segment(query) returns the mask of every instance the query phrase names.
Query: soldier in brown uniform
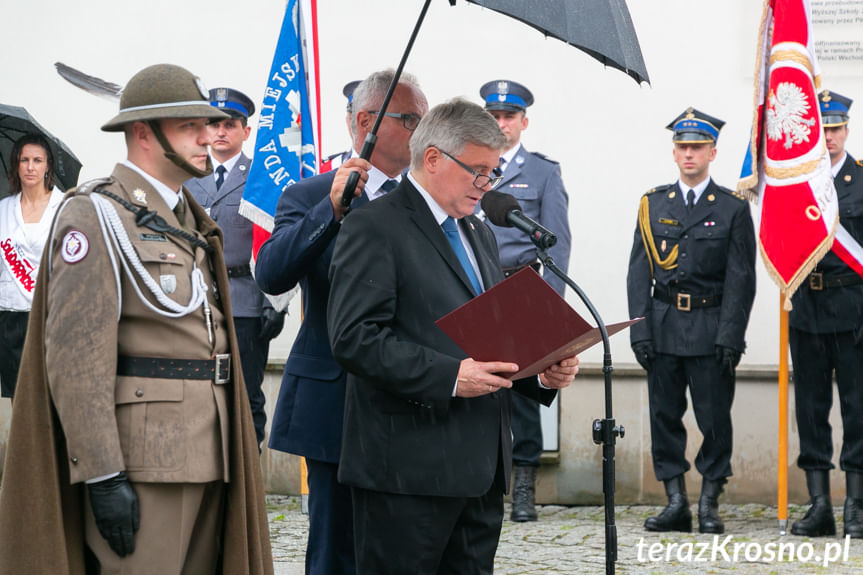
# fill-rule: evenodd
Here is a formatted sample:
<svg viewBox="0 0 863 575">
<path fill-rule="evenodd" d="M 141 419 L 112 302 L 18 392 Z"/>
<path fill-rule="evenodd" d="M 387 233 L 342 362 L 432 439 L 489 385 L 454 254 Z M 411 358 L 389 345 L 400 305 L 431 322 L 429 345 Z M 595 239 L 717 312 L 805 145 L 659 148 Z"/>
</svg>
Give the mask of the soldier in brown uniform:
<svg viewBox="0 0 863 575">
<path fill-rule="evenodd" d="M 25 350 L 27 401 L 22 407 L 16 400 L 0 514 L 0 573 L 82 573 L 82 561 L 97 561 L 102 575 L 110 573 L 273 573 L 255 436 L 237 357 L 221 233 L 181 185 L 190 176 L 201 177 L 209 172 L 207 120 L 226 116 L 208 103 L 208 94 L 196 77 L 178 66 L 156 65 L 135 74 L 123 92 L 119 114 L 101 129 L 124 132 L 129 154 L 109 178 L 90 182 L 70 193 L 58 211 L 43 261 L 34 333 Z M 53 430 L 56 447 L 54 460 L 27 451 L 33 433 L 46 434 L 40 423 Z M 33 513 L 32 500 L 47 494 L 27 491 L 45 483 L 61 492 L 61 499 Z M 63 528 L 46 531 L 45 523 L 56 520 Z M 37 558 L 55 543 L 62 549 Z M 41 403 L 50 403 L 54 414 L 47 414 Z M 59 476 L 54 484 L 43 476 Z"/>
</svg>

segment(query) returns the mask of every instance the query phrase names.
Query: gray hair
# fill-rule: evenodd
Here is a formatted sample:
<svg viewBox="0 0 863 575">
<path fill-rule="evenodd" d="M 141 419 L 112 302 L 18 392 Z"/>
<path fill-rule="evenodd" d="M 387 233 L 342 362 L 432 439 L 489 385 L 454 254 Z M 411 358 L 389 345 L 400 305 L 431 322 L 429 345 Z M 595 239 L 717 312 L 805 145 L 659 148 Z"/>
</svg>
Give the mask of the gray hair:
<svg viewBox="0 0 863 575">
<path fill-rule="evenodd" d="M 460 155 L 468 143 L 492 149 L 502 150 L 506 145 L 506 139 L 493 116 L 478 105 L 462 98 L 454 98 L 433 108 L 425 115 L 410 138 L 411 162 L 411 169 L 419 169 L 422 165 L 425 150 L 430 147 L 437 147 L 455 156 Z"/>
<path fill-rule="evenodd" d="M 359 111 L 379 109 L 383 102 L 396 71 L 392 68 L 372 73 L 355 88 L 349 110 L 351 115 L 350 124 L 352 134 L 356 134 L 357 128 L 357 115 Z M 408 86 L 421 93 L 421 89 L 417 80 L 411 73 L 401 73 L 398 84 Z"/>
</svg>

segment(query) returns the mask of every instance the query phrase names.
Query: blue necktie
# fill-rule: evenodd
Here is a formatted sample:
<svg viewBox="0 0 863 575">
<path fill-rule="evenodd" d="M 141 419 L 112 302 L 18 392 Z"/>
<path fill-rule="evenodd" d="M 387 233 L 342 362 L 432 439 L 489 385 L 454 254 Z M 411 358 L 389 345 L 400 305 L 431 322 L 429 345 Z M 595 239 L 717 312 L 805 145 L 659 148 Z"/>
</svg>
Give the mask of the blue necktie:
<svg viewBox="0 0 863 575">
<path fill-rule="evenodd" d="M 394 179 L 387 179 L 380 187 L 380 193 L 384 194 L 388 193 L 397 187 L 398 181 Z"/>
<path fill-rule="evenodd" d="M 447 217 L 441 224 L 449 242 L 466 273 L 477 295 L 482 293 L 482 289 L 472 266 L 460 237 L 456 221 L 451 217 Z"/>
<path fill-rule="evenodd" d="M 217 166 L 216 173 L 217 171 L 216 186 L 218 191 L 223 184 L 226 169 L 223 165 Z"/>
</svg>

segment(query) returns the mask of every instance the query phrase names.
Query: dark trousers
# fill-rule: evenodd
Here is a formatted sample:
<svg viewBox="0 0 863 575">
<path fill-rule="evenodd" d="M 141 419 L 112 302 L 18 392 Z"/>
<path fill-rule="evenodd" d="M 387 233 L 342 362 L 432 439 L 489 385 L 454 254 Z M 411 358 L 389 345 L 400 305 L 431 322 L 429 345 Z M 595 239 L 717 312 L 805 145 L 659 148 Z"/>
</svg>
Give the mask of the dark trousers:
<svg viewBox="0 0 863 575">
<path fill-rule="evenodd" d="M 704 478 L 710 480 L 721 480 L 731 475 L 730 459 L 732 452 L 733 435 L 731 417 L 731 410 L 735 387 L 735 376 L 724 373 L 713 355 L 689 357 L 657 354 L 648 373 L 648 382 L 653 464 L 657 479 L 663 481 L 684 473 L 691 468 L 685 457 L 687 434 L 682 419 L 687 407 L 686 391 L 689 387 L 697 425 L 703 436 L 702 444 L 695 459 L 696 467 Z"/>
<path fill-rule="evenodd" d="M 503 491 L 500 481 L 495 480 L 487 493 L 479 497 L 442 497 L 403 495 L 352 488 L 358 575 L 489 575 L 493 573 L 495 555 L 499 539 L 503 517 Z"/>
<path fill-rule="evenodd" d="M 843 426 L 843 443 L 840 456 L 840 466 L 842 470 L 863 472 L 863 343 L 855 344 L 853 331 L 824 334 L 814 334 L 790 328 L 789 337 L 794 374 L 795 402 L 797 425 L 800 442 L 800 454 L 797 461 L 798 466 L 805 470 L 828 470 L 833 468 L 832 459 L 833 452 L 832 429 L 828 420 L 833 400 L 833 377 L 834 371 L 838 388 Z"/>
<path fill-rule="evenodd" d="M 262 320 L 258 318 L 235 317 L 234 321 L 245 384 L 252 413 L 256 436 L 259 446 L 263 441 L 265 434 L 266 417 L 265 406 L 265 395 L 262 388 L 262 384 L 268 356 L 269 342 L 260 336 Z"/>
<path fill-rule="evenodd" d="M 14 395 L 29 316 L 29 312 L 0 311 L 0 397 L 13 397 Z"/>
<path fill-rule="evenodd" d="M 351 489 L 337 482 L 338 464 L 306 459 L 308 474 L 309 500 L 309 531 L 305 562 L 305 575 L 352 575 L 356 572 L 354 552 L 353 515 Z"/>
<path fill-rule="evenodd" d="M 513 392 L 512 397 L 512 415 L 511 428 L 513 436 L 513 464 L 519 466 L 539 466 L 543 443 L 540 415 L 540 404 L 536 401 Z"/>
</svg>

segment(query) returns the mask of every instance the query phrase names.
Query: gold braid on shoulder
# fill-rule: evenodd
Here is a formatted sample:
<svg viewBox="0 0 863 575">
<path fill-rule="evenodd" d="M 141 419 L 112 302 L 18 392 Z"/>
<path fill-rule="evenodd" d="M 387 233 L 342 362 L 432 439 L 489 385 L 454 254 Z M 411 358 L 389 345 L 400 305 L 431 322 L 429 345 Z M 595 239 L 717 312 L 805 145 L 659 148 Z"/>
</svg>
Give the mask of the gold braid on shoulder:
<svg viewBox="0 0 863 575">
<path fill-rule="evenodd" d="M 665 270 L 677 268 L 678 245 L 675 245 L 668 256 L 664 259 L 660 259 L 650 226 L 649 201 L 647 195 L 643 195 L 639 206 L 638 223 L 650 267 L 650 278 L 654 279 L 654 260 L 659 267 Z"/>
</svg>

